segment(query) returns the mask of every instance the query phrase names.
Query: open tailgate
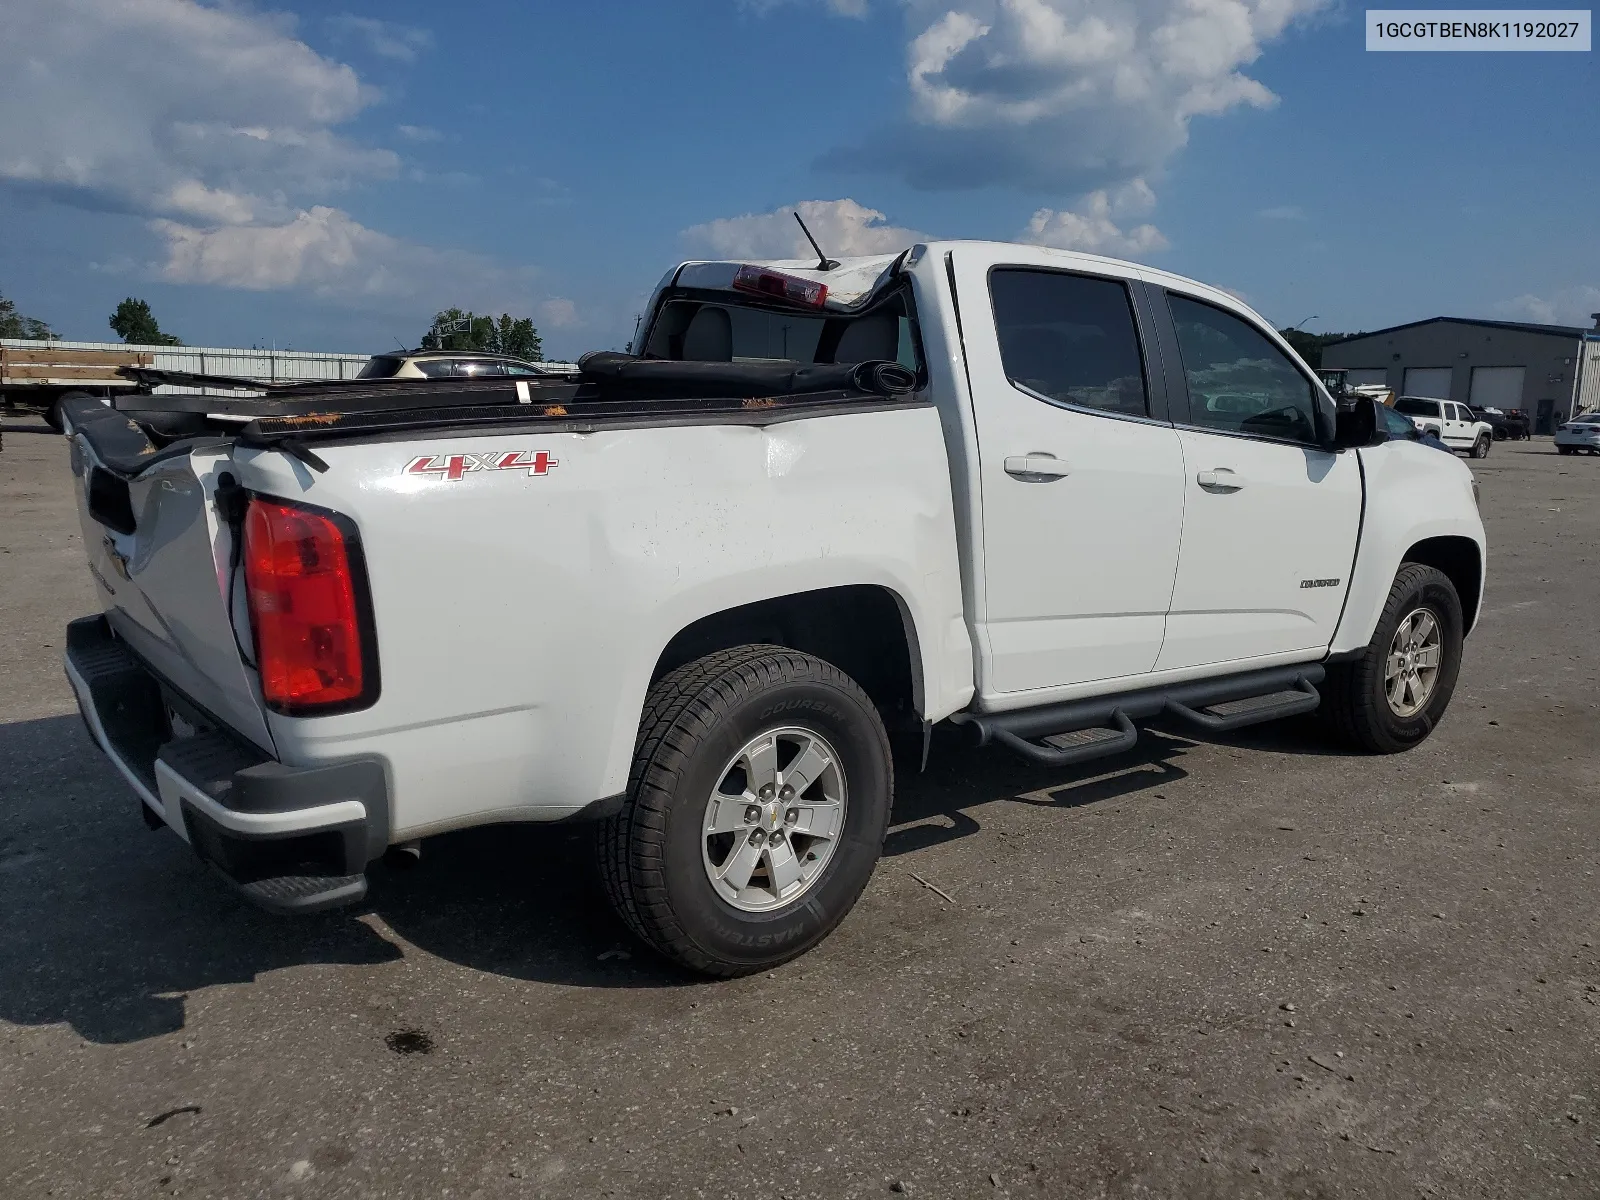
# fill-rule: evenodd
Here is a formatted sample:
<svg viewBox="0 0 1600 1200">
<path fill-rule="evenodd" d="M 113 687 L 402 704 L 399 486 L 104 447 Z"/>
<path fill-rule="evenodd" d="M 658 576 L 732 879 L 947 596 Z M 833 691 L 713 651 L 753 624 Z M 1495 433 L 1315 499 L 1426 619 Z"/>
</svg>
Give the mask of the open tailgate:
<svg viewBox="0 0 1600 1200">
<path fill-rule="evenodd" d="M 95 402 L 75 402 L 66 411 L 72 442 L 71 459 L 85 549 L 111 628 L 154 673 L 194 707 L 271 754 L 273 748 L 256 674 L 245 663 L 250 650 L 250 628 L 242 586 L 229 586 L 236 567 L 232 531 L 220 517 L 214 496 L 221 476 L 232 468 L 230 445 L 224 440 L 200 441 L 159 453 L 147 441 L 142 470 L 131 447 L 144 436 L 127 418 Z"/>
</svg>

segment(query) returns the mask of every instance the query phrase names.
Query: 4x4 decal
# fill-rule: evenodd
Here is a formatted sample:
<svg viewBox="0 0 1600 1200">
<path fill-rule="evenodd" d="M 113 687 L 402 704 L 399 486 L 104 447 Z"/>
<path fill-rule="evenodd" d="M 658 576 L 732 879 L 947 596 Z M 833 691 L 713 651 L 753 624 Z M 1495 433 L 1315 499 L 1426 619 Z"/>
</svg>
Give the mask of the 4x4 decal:
<svg viewBox="0 0 1600 1200">
<path fill-rule="evenodd" d="M 402 473 L 409 475 L 435 475 L 450 481 L 458 481 L 467 474 L 483 471 L 506 471 L 525 470 L 529 476 L 542 476 L 559 465 L 559 461 L 544 450 L 533 452 L 525 451 L 493 451 L 484 453 L 418 456 L 406 464 Z"/>
</svg>

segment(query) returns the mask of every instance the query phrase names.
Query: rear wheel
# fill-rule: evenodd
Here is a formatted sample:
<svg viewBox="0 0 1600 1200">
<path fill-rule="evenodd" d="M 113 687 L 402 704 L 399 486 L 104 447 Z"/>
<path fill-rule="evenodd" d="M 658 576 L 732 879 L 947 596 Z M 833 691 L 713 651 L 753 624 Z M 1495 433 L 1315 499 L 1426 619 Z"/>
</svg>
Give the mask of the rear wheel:
<svg viewBox="0 0 1600 1200">
<path fill-rule="evenodd" d="M 1486 458 L 1493 442 L 1489 434 L 1479 434 L 1470 451 L 1470 456 L 1475 459 Z"/>
<path fill-rule="evenodd" d="M 614 908 L 639 937 L 666 956 L 707 975 L 732 976 L 763 970 L 798 956 L 819 943 L 848 913 L 871 878 L 887 827 L 894 782 L 887 735 L 871 701 L 853 680 L 820 659 L 780 647 L 752 645 L 713 654 L 676 670 L 656 683 L 648 696 L 623 810 L 600 827 L 598 845 L 602 877 Z"/>
<path fill-rule="evenodd" d="M 1372 638 L 1359 660 L 1329 666 L 1320 713 L 1344 741 L 1372 753 L 1397 753 L 1423 742 L 1447 709 L 1460 668 L 1464 628 L 1460 598 L 1448 577 L 1433 567 L 1408 562 L 1398 572 Z"/>
<path fill-rule="evenodd" d="M 1564 446 L 1557 446 L 1556 449 L 1559 454 L 1564 456 L 1572 454 L 1574 451 L 1572 447 Z"/>
</svg>

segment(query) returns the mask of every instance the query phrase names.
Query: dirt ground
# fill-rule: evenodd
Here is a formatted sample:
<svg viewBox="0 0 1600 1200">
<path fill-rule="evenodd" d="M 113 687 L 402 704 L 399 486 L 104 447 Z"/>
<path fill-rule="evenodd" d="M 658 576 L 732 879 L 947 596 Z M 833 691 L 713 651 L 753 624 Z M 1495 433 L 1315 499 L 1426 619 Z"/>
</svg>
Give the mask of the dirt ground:
<svg viewBox="0 0 1600 1200">
<path fill-rule="evenodd" d="M 436 838 L 414 870 L 378 867 L 364 908 L 303 919 L 272 918 L 237 898 L 172 834 L 146 831 L 131 793 L 88 741 L 59 665 L 64 622 L 93 609 L 61 440 L 20 417 L 7 423 L 0 473 L 0 1195 L 7 1197 L 972 1197 L 1600 1196 L 1600 709 L 1600 459 L 1557 457 L 1548 439 L 1501 445 L 1476 470 L 1492 546 L 1486 601 L 1447 720 L 1421 749 L 1392 759 L 1348 756 L 1297 724 L 1216 738 L 1150 736 L 1133 755 L 1055 772 L 939 738 L 926 774 L 903 773 L 887 855 L 854 915 L 813 954 L 765 976 L 713 984 L 676 973 L 633 942 L 603 903 L 581 831 L 510 828 Z"/>
</svg>

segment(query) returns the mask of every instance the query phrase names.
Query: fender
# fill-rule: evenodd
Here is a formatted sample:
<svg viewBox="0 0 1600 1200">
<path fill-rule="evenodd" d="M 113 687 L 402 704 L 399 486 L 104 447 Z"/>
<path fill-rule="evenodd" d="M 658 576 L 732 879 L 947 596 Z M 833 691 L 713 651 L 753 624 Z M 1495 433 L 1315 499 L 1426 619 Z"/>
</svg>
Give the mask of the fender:
<svg viewBox="0 0 1600 1200">
<path fill-rule="evenodd" d="M 1473 474 L 1461 460 L 1418 443 L 1395 441 L 1357 451 L 1363 469 L 1364 507 L 1362 526 L 1343 615 L 1330 647 L 1332 655 L 1361 649 L 1369 643 L 1396 574 L 1408 551 L 1423 540 L 1439 537 L 1461 537 L 1477 545 L 1479 558 L 1478 594 L 1462 597 L 1463 607 L 1475 614 L 1481 605 L 1486 539 L 1473 492 Z"/>
</svg>

